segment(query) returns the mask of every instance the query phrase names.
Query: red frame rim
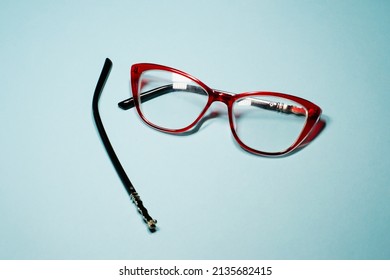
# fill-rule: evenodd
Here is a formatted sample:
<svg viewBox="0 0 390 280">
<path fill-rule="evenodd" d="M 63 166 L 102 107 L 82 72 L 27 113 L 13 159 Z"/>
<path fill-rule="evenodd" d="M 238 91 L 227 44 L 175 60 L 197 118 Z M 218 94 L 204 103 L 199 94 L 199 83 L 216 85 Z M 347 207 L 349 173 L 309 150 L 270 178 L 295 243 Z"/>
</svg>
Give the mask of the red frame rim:
<svg viewBox="0 0 390 280">
<path fill-rule="evenodd" d="M 288 154 L 297 148 L 304 141 L 320 118 L 322 110 L 319 106 L 305 99 L 295 96 L 283 93 L 266 91 L 259 91 L 247 92 L 236 94 L 229 94 L 225 92 L 213 89 L 209 87 L 197 78 L 187 73 L 177 69 L 157 64 L 147 63 L 139 63 L 132 65 L 130 73 L 131 85 L 134 103 L 138 114 L 145 123 L 154 128 L 161 131 L 173 134 L 179 134 L 187 131 L 194 127 L 204 115 L 212 103 L 216 101 L 221 101 L 227 105 L 228 109 L 228 116 L 231 130 L 234 138 L 241 147 L 249 152 L 264 156 L 280 156 Z M 278 152 L 265 152 L 254 149 L 248 146 L 240 140 L 234 128 L 233 115 L 232 111 L 233 103 L 239 99 L 251 96 L 266 96 L 264 95 L 278 97 L 290 100 L 300 104 L 307 110 L 307 116 L 305 124 L 300 134 L 294 143 L 284 151 Z M 204 108 L 196 119 L 192 123 L 185 127 L 180 129 L 167 129 L 156 125 L 148 121 L 140 109 L 138 87 L 140 75 L 147 70 L 161 70 L 171 72 L 182 75 L 199 85 L 208 93 L 208 100 Z"/>
</svg>

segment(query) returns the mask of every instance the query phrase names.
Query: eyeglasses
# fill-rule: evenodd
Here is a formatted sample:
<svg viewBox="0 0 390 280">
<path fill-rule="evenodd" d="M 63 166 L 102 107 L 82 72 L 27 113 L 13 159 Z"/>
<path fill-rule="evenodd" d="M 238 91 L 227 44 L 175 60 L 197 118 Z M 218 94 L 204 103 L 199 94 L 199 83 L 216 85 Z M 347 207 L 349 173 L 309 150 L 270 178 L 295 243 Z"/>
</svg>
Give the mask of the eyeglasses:
<svg viewBox="0 0 390 280">
<path fill-rule="evenodd" d="M 278 156 L 290 153 L 302 143 L 319 119 L 321 110 L 318 106 L 302 98 L 275 92 L 255 92 L 234 94 L 223 91 L 212 89 L 196 78 L 180 70 L 156 64 L 142 63 L 131 66 L 131 84 L 133 97 L 123 101 L 118 104 L 121 109 L 129 109 L 135 107 L 138 113 L 145 123 L 154 128 L 167 133 L 179 134 L 191 130 L 202 118 L 213 102 L 218 101 L 225 103 L 228 109 L 228 116 L 232 133 L 235 139 L 241 147 L 250 152 L 265 156 Z"/>
<path fill-rule="evenodd" d="M 118 106 L 125 110 L 135 107 L 142 120 L 150 126 L 160 131 L 175 134 L 180 134 L 193 130 L 214 102 L 219 101 L 227 105 L 228 117 L 233 137 L 242 148 L 249 152 L 259 155 L 272 157 L 286 155 L 294 151 L 303 143 L 320 119 L 321 111 L 320 107 L 305 99 L 283 93 L 259 91 L 236 94 L 210 88 L 198 79 L 180 70 L 156 64 L 142 63 L 131 66 L 131 85 L 133 96 L 123 101 L 119 102 Z M 135 190 L 123 169 L 110 143 L 102 125 L 98 111 L 98 100 L 112 65 L 110 60 L 106 59 L 93 99 L 93 108 L 96 124 L 104 144 L 117 171 L 132 198 L 151 230 L 155 230 L 156 222 L 148 214 Z"/>
</svg>

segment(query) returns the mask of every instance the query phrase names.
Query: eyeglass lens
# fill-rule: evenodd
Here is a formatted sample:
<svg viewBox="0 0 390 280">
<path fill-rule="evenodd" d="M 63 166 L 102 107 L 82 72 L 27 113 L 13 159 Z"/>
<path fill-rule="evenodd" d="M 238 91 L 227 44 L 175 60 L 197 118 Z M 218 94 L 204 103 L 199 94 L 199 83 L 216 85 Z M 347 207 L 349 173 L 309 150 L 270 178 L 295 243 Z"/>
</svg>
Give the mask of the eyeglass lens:
<svg viewBox="0 0 390 280">
<path fill-rule="evenodd" d="M 208 101 L 208 96 L 207 92 L 191 80 L 184 76 L 172 72 L 159 70 L 150 70 L 142 73 L 139 83 L 140 108 L 144 117 L 153 124 L 165 129 L 181 129 L 187 127 L 195 121 L 205 107 Z M 149 94 L 153 98 L 144 98 Z"/>
<path fill-rule="evenodd" d="M 290 147 L 298 138 L 303 129 L 306 122 L 306 110 L 299 104 L 290 100 L 273 96 L 261 95 L 263 96 L 252 96 L 240 99 L 234 102 L 232 107 L 234 127 L 238 137 L 245 145 L 259 151 L 274 153 L 284 151 Z M 288 111 L 283 111 L 283 107 L 288 108 L 299 108 L 302 110 L 295 113 Z M 273 105 L 275 109 L 270 109 Z M 280 109 L 276 108 L 278 105 Z"/>
</svg>

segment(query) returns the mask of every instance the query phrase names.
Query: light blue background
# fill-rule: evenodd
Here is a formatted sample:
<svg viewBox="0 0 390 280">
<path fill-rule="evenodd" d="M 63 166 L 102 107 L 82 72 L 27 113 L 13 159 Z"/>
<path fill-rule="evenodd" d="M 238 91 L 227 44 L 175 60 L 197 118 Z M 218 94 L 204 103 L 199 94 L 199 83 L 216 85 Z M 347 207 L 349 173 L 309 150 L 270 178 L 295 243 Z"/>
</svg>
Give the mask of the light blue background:
<svg viewBox="0 0 390 280">
<path fill-rule="evenodd" d="M 390 143 L 389 121 L 390 87 L 390 1 L 203 1 L 3 1 L 0 5 L 0 259 L 390 259 L 390 193 L 389 189 Z M 246 153 L 234 143 L 225 116 L 207 121 L 197 133 L 184 137 L 162 134 L 144 125 L 133 111 L 120 111 L 116 103 L 129 96 L 129 67 L 136 62 L 154 62 L 181 69 L 199 78 L 212 87 L 235 92 L 266 90 L 285 92 L 308 99 L 322 107 L 326 128 L 310 145 L 292 156 L 276 159 L 263 158 Z M 90 101 L 105 57 L 111 57 L 114 66 L 101 100 L 101 114 L 108 133 L 126 170 L 153 217 L 159 221 L 159 232 L 150 234 L 129 199 L 102 145 L 92 118 Z"/>
</svg>

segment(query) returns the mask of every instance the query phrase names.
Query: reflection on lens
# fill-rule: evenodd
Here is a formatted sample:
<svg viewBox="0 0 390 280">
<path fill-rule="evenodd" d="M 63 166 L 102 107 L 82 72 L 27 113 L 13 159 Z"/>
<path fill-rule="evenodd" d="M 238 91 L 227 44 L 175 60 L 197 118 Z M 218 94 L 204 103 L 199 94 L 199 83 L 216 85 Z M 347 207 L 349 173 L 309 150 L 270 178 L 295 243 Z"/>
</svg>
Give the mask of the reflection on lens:
<svg viewBox="0 0 390 280">
<path fill-rule="evenodd" d="M 157 70 L 150 70 L 144 72 L 141 76 L 139 82 L 139 98 L 140 106 L 143 116 L 150 122 L 162 128 L 169 129 L 181 129 L 186 127 L 194 122 L 206 106 L 208 99 L 208 95 L 206 91 L 196 83 L 186 77 L 179 74 L 167 71 Z"/>
<path fill-rule="evenodd" d="M 258 151 L 264 152 L 275 153 L 284 151 L 294 144 L 302 131 L 307 119 L 307 110 L 301 105 L 287 99 L 270 96 L 251 96 L 237 100 L 233 105 L 233 114 L 234 128 L 239 139 L 247 146 Z"/>
</svg>

